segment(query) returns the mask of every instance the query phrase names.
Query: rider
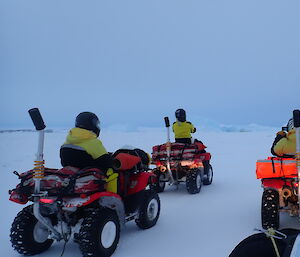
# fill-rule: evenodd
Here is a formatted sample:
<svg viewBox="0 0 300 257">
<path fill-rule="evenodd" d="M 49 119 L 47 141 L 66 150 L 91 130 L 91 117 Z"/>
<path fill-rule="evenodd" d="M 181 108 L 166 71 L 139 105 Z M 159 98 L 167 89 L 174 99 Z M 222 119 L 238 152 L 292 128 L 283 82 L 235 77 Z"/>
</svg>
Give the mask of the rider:
<svg viewBox="0 0 300 257">
<path fill-rule="evenodd" d="M 292 120 L 292 117 L 288 122 L 287 126 L 283 128 L 283 130 L 278 132 L 271 148 L 271 153 L 276 156 L 281 157 L 290 158 L 294 158 L 296 150 L 296 137 L 293 118 Z M 286 128 L 287 132 L 284 131 Z"/>
<path fill-rule="evenodd" d="M 196 129 L 192 123 L 188 121 L 186 121 L 186 113 L 184 109 L 177 109 L 175 113 L 176 120 L 173 124 L 172 128 L 175 135 L 175 142 L 180 143 L 191 144 L 192 142 L 192 138 L 191 133 L 195 133 Z M 202 142 L 196 139 L 195 139 L 193 143 L 197 145 L 200 152 L 201 153 L 206 153 L 205 149 L 206 147 Z M 204 175 L 207 175 L 209 171 L 210 166 L 210 162 L 209 160 L 205 160 L 203 161 L 202 161 L 204 168 Z"/>
<path fill-rule="evenodd" d="M 111 156 L 106 150 L 102 143 L 98 138 L 100 131 L 100 122 L 98 118 L 94 113 L 90 112 L 81 112 L 76 118 L 75 123 L 75 127 L 70 130 L 67 136 L 65 143 L 61 146 L 60 153 L 61 163 L 63 167 L 68 166 L 72 166 L 81 169 L 88 167 L 97 167 L 106 171 L 106 175 L 108 176 L 107 182 L 110 182 L 118 176 L 116 172 L 115 174 L 112 169 L 113 162 L 113 158 Z M 112 181 L 111 183 L 108 183 L 108 191 L 116 191 L 116 182 L 114 186 Z"/>
<path fill-rule="evenodd" d="M 176 120 L 177 121 L 173 123 L 172 128 L 173 131 L 175 135 L 175 142 L 180 143 L 191 144 L 191 137 L 192 139 L 191 133 L 195 133 L 196 131 L 196 129 L 192 123 L 188 121 L 186 121 L 186 113 L 184 109 L 177 109 L 175 113 Z"/>
</svg>

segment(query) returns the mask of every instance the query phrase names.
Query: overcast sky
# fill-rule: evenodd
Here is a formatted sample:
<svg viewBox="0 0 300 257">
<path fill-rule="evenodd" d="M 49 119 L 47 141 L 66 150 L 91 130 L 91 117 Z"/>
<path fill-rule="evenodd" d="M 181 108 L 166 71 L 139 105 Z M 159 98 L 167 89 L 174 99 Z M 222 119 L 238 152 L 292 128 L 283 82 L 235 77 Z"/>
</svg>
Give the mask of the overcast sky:
<svg viewBox="0 0 300 257">
<path fill-rule="evenodd" d="M 169 115 L 174 120 L 174 111 L 178 108 L 185 108 L 189 119 L 194 123 L 199 123 L 201 119 L 209 119 L 226 124 L 244 124 L 255 123 L 264 125 L 279 126 L 286 122 L 291 115 L 293 109 L 299 109 L 300 83 L 300 0 L 126 0 L 53 0 L 49 1 L 33 0 L 0 0 L 0 127 L 27 127 L 32 124 L 26 110 L 35 107 L 39 107 L 48 126 L 73 126 L 75 116 L 82 111 L 93 111 L 100 117 L 102 125 L 127 124 L 134 126 L 161 126 L 163 116 Z"/>
</svg>

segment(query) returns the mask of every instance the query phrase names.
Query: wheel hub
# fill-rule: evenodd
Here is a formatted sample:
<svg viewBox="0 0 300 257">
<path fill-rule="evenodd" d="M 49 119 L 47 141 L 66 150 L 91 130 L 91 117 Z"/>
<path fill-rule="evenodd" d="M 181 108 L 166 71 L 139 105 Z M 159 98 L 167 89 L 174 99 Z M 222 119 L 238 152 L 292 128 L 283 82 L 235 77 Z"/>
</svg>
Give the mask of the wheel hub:
<svg viewBox="0 0 300 257">
<path fill-rule="evenodd" d="M 158 213 L 158 203 L 156 199 L 152 199 L 149 203 L 147 209 L 147 215 L 149 219 L 150 221 L 151 219 L 151 221 L 155 219 Z"/>
<path fill-rule="evenodd" d="M 164 186 L 166 177 L 165 174 L 162 174 L 159 178 L 159 186 L 162 187 Z"/>
<path fill-rule="evenodd" d="M 210 168 L 207 174 L 207 178 L 209 182 L 212 178 L 212 171 Z"/>
<path fill-rule="evenodd" d="M 41 243 L 45 242 L 48 238 L 49 234 L 50 234 L 48 230 L 42 223 L 39 222 L 38 221 L 34 227 L 33 234 L 34 239 L 36 242 Z"/>
<path fill-rule="evenodd" d="M 200 174 L 197 174 L 196 181 L 196 183 L 198 190 L 201 186 L 201 178 Z"/>
<path fill-rule="evenodd" d="M 115 240 L 117 232 L 117 228 L 115 223 L 111 221 L 109 221 L 104 225 L 103 229 L 101 233 L 101 242 L 103 246 L 103 247 L 108 248 L 112 246 Z"/>
</svg>

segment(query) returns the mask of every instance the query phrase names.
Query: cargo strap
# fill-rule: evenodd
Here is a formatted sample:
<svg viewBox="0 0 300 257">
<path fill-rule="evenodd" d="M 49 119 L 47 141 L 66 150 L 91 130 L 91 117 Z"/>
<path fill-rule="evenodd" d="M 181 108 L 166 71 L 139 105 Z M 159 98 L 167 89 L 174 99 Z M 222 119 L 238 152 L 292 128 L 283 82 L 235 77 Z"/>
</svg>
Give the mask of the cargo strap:
<svg viewBox="0 0 300 257">
<path fill-rule="evenodd" d="M 184 151 L 189 144 L 184 144 L 184 145 L 181 152 L 179 160 L 180 159 L 182 159 Z"/>
<path fill-rule="evenodd" d="M 58 196 L 61 197 L 65 196 L 67 194 L 74 194 L 76 181 L 79 178 L 83 176 L 93 175 L 94 174 L 98 172 L 93 170 L 86 172 L 87 169 L 91 169 L 96 167 L 87 167 L 85 168 L 80 170 L 74 174 L 69 176 L 68 175 L 69 180 L 68 184 L 64 187 L 62 187 L 58 193 Z M 99 186 L 103 185 L 106 182 L 99 180 Z M 103 175 L 105 176 L 105 172 Z"/>
<path fill-rule="evenodd" d="M 277 173 L 276 172 L 274 161 L 275 160 L 273 159 L 278 157 L 273 157 L 271 158 L 272 164 L 273 174 Z M 283 162 L 281 157 L 280 159 L 281 167 L 280 165 L 281 169 L 281 174 L 285 175 L 284 174 L 283 167 Z"/>
<path fill-rule="evenodd" d="M 63 186 L 65 187 L 60 188 L 57 194 L 58 197 L 62 197 L 69 194 L 74 194 L 76 180 L 81 177 L 91 175 L 93 175 L 98 172 L 93 170 L 86 172 L 87 169 L 91 169 L 96 167 L 87 167 L 78 171 L 74 174 L 73 175 L 61 174 L 54 173 L 50 171 L 45 170 L 45 175 L 56 175 L 60 176 L 64 178 L 68 178 L 69 179 L 68 183 Z M 27 174 L 23 176 L 21 176 L 18 172 L 14 171 L 13 173 L 18 176 L 21 181 L 19 185 L 20 186 L 13 190 L 16 191 L 20 193 L 23 193 L 27 195 L 31 195 L 32 191 L 32 187 L 29 185 L 24 185 L 24 182 L 28 179 L 33 177 L 32 171 Z M 105 182 L 100 180 L 99 181 L 99 187 L 105 184 Z M 104 172 L 103 175 L 107 177 Z"/>
</svg>

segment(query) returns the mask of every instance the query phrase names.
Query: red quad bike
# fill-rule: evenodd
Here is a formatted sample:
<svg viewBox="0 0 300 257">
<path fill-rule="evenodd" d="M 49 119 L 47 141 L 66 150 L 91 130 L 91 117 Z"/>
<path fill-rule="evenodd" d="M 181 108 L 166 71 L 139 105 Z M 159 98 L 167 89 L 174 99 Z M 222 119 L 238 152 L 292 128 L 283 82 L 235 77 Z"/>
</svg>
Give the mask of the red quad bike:
<svg viewBox="0 0 300 257">
<path fill-rule="evenodd" d="M 296 132 L 296 158 L 287 158 L 269 157 L 264 160 L 258 160 L 256 163 L 256 175 L 258 179 L 261 179 L 263 190 L 261 208 L 261 217 L 262 227 L 265 229 L 271 228 L 278 229 L 280 225 L 280 212 L 287 212 L 292 216 L 300 216 L 299 207 L 299 200 L 300 196 L 299 192 L 300 160 L 300 110 L 294 110 L 293 113 L 294 125 Z"/>
<path fill-rule="evenodd" d="M 213 170 L 211 165 L 209 162 L 211 158 L 211 154 L 203 150 L 207 148 L 199 141 L 193 144 L 171 143 L 170 140 L 170 134 L 169 129 L 170 125 L 168 117 L 165 117 L 165 124 L 167 128 L 167 144 L 153 146 L 152 159 L 152 163 L 156 165 L 156 168 L 152 170 L 157 175 L 156 186 L 157 192 L 163 192 L 167 182 L 170 184 L 179 185 L 179 183 L 186 183 L 187 191 L 191 194 L 195 194 L 200 192 L 202 185 L 211 185 L 213 178 Z"/>
<path fill-rule="evenodd" d="M 119 150 L 114 154 L 118 164 L 118 179 L 115 173 L 108 178 L 103 171 L 96 168 L 87 168 L 82 170 L 72 167 L 67 167 L 60 169 L 54 169 L 44 168 L 43 153 L 44 131 L 45 125 L 38 109 L 34 108 L 28 111 L 39 134 L 38 151 L 34 169 L 21 174 L 16 173 L 22 181 L 15 189 L 10 190 L 10 200 L 20 204 L 25 204 L 29 201 L 34 203 L 27 206 L 20 211 L 13 222 L 10 235 L 12 245 L 15 250 L 24 255 L 33 255 L 41 253 L 47 250 L 55 240 L 59 241 L 63 240 L 66 244 L 72 236 L 78 244 L 83 256 L 88 257 L 111 256 L 117 247 L 121 230 L 127 221 L 134 220 L 139 228 L 148 229 L 155 225 L 159 217 L 160 211 L 160 202 L 158 194 L 152 189 L 153 173 L 149 172 L 146 164 L 141 163 L 141 158 L 128 154 L 128 150 Z M 111 182 L 115 183 L 118 181 L 118 193 L 114 193 L 107 190 Z"/>
</svg>

